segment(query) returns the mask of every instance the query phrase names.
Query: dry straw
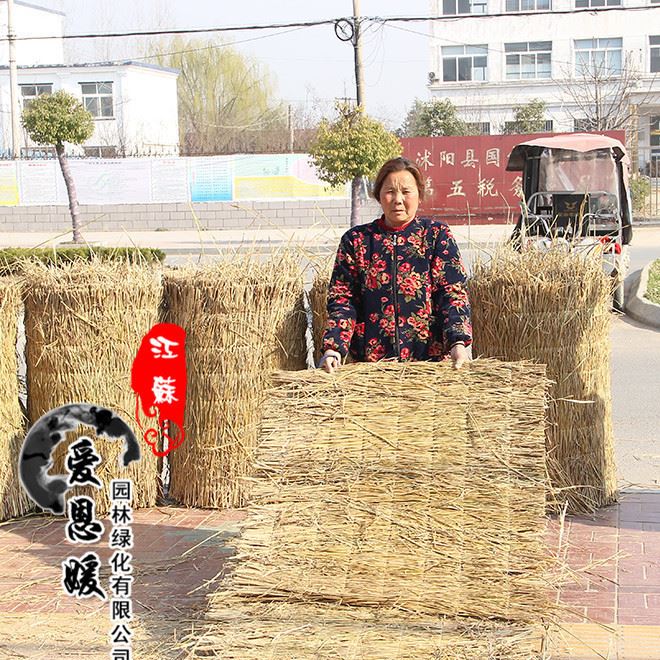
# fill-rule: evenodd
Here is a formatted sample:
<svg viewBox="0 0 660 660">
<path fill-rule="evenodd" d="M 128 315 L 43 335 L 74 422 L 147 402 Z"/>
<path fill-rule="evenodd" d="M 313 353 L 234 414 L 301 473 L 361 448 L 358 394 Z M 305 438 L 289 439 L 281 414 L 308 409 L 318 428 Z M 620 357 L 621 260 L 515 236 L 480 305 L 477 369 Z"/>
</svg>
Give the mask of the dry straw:
<svg viewBox="0 0 660 660">
<path fill-rule="evenodd" d="M 330 272 L 329 264 L 315 268 L 315 274 L 309 294 L 310 306 L 312 314 L 312 332 L 314 347 L 314 357 L 315 363 L 317 365 L 322 355 L 322 341 L 327 319 L 327 298 L 330 276 Z"/>
<path fill-rule="evenodd" d="M 53 268 L 38 265 L 26 266 L 24 277 L 28 410 L 29 422 L 33 423 L 45 412 L 69 402 L 90 402 L 111 408 L 129 423 L 140 439 L 141 433 L 135 421 L 135 396 L 131 388 L 131 366 L 143 337 L 157 321 L 162 291 L 160 270 L 134 265 L 95 262 L 90 264 L 79 263 Z M 130 464 L 128 468 L 120 467 L 118 459 L 124 448 L 123 442 L 98 438 L 95 443 L 103 461 L 96 468 L 96 474 L 106 487 L 100 491 L 90 487 L 87 492 L 95 498 L 97 512 L 106 513 L 109 507 L 108 488 L 111 478 L 132 478 L 134 486 L 134 507 L 154 506 L 158 491 L 157 460 L 143 442 L 141 460 Z M 69 443 L 65 441 L 56 450 L 54 472 L 64 473 L 63 460 Z M 82 430 L 94 437 L 91 428 Z"/>
<path fill-rule="evenodd" d="M 344 658 L 354 660 L 532 660 L 543 657 L 543 633 L 540 627 L 486 622 L 473 620 L 453 620 L 421 615 L 412 616 L 393 610 L 360 608 L 318 603 L 303 604 L 251 602 L 222 593 L 222 601 L 212 613 L 213 621 L 202 636 L 192 634 L 180 645 L 188 651 L 187 658 L 215 657 L 229 660 L 333 660 Z"/>
<path fill-rule="evenodd" d="M 250 473 L 264 391 L 270 372 L 275 369 L 301 369 L 305 367 L 306 351 L 304 341 L 306 319 L 303 307 L 303 280 L 298 261 L 292 254 L 283 253 L 261 263 L 249 257 L 237 257 L 227 262 L 172 272 L 165 278 L 166 319 L 183 326 L 187 330 L 188 400 L 185 416 L 186 441 L 171 456 L 170 495 L 188 506 L 209 507 L 239 507 L 245 504 L 247 482 L 243 478 Z"/>
<path fill-rule="evenodd" d="M 616 472 L 613 449 L 609 352 L 611 289 L 610 277 L 603 272 L 601 256 L 570 253 L 558 246 L 547 252 L 500 250 L 488 263 L 476 263 L 469 287 L 473 318 L 475 354 L 507 360 L 532 360 L 546 364 L 548 377 L 556 383 L 552 386 L 547 431 L 548 470 L 559 501 L 568 503 L 569 512 L 589 511 L 612 502 L 616 497 Z"/>
<path fill-rule="evenodd" d="M 18 368 L 16 352 L 18 319 L 21 308 L 20 287 L 15 281 L 4 279 L 0 281 L 0 521 L 21 516 L 33 507 L 24 492 L 19 480 L 17 466 L 25 431 L 24 420 L 19 401 Z"/>
<path fill-rule="evenodd" d="M 265 409 L 252 501 L 238 547 L 239 559 L 232 585 L 241 598 L 298 602 L 323 601 L 367 607 L 390 607 L 410 612 L 534 622 L 549 611 L 546 575 L 548 560 L 544 545 L 545 505 L 544 398 L 546 383 L 542 366 L 479 361 L 458 372 L 445 363 L 357 364 L 341 368 L 335 378 L 321 372 L 280 372 Z"/>
</svg>

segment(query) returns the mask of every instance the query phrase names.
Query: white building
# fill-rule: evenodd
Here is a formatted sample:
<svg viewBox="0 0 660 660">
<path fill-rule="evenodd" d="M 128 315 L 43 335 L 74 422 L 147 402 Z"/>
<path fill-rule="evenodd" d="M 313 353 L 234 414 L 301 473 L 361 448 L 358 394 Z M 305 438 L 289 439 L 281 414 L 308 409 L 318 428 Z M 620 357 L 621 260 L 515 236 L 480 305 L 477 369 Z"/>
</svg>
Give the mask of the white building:
<svg viewBox="0 0 660 660">
<path fill-rule="evenodd" d="M 629 147 L 638 153 L 639 167 L 646 168 L 650 157 L 660 158 L 660 0 L 431 0 L 432 16 L 456 16 L 453 20 L 431 21 L 431 63 L 429 89 L 433 96 L 448 98 L 457 108 L 462 119 L 476 124 L 483 133 L 499 134 L 513 118 L 513 108 L 540 97 L 546 104 L 546 129 L 554 131 L 584 130 L 587 113 L 581 105 L 590 105 L 589 94 L 600 93 L 615 85 L 620 72 L 635 72 L 636 83 L 630 95 Z M 610 80 L 601 86 L 587 83 L 594 68 Z"/>
<path fill-rule="evenodd" d="M 143 63 L 127 62 L 64 64 L 62 40 L 64 15 L 60 12 L 15 0 L 15 31 L 17 38 L 19 101 L 21 109 L 39 95 L 64 90 L 79 98 L 94 117 L 95 129 L 91 138 L 82 147 L 68 146 L 67 151 L 80 155 L 110 157 L 118 155 L 179 155 L 177 91 L 178 70 Z M 0 47 L 4 61 L 0 58 L 0 157 L 7 157 L 11 148 L 11 133 L 10 94 L 7 46 Z M 50 149 L 36 148 L 23 132 L 20 141 L 23 156 L 42 156 Z M 21 41 L 21 37 L 58 35 L 56 39 Z M 4 28 L 6 33 L 6 2 L 0 5 L 0 21 L 5 20 Z"/>
</svg>

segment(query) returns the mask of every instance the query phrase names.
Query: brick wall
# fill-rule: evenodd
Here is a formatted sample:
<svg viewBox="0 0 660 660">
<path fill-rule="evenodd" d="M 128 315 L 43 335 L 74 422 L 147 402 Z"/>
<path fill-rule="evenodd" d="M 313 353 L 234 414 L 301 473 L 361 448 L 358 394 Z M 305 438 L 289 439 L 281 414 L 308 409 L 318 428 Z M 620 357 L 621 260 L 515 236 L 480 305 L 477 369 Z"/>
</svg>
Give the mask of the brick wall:
<svg viewBox="0 0 660 660">
<path fill-rule="evenodd" d="M 266 227 L 272 224 L 287 227 L 305 227 L 325 224 L 348 227 L 350 219 L 350 200 L 298 200 L 292 201 L 196 203 L 189 205 L 185 203 L 81 206 L 81 221 L 88 231 L 112 231 L 195 230 L 198 226 L 194 216 L 202 229 L 241 229 L 249 227 Z M 15 207 L 0 207 L 0 232 L 50 232 L 54 233 L 67 231 L 71 225 L 68 206 L 19 206 Z M 381 214 L 380 207 L 373 199 L 361 209 L 362 221 L 367 222 Z"/>
</svg>

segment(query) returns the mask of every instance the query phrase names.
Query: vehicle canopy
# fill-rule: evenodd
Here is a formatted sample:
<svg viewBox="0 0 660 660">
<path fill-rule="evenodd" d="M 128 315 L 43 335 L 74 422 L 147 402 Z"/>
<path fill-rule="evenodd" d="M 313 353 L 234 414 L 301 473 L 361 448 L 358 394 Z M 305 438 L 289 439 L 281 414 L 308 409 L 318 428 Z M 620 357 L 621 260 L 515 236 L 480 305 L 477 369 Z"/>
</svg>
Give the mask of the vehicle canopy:
<svg viewBox="0 0 660 660">
<path fill-rule="evenodd" d="M 622 143 L 618 140 L 604 135 L 581 133 L 575 134 L 557 135 L 550 137 L 543 137 L 521 143 L 515 146 L 509 156 L 507 171 L 523 171 L 526 161 L 531 157 L 540 156 L 545 149 L 572 151 L 583 153 L 599 150 L 610 150 L 615 162 L 620 162 L 624 165 L 623 169 L 626 174 L 626 185 L 630 169 L 630 160 Z"/>
<path fill-rule="evenodd" d="M 618 207 L 617 215 L 623 229 L 623 243 L 627 244 L 632 238 L 632 213 L 629 188 L 630 160 L 623 144 L 617 139 L 604 135 L 584 133 L 577 133 L 538 138 L 517 144 L 510 153 L 506 171 L 523 171 L 523 188 L 525 199 L 536 204 L 538 195 L 547 192 L 554 192 L 556 212 L 563 202 L 568 206 L 577 204 L 581 195 L 591 195 L 592 204 L 596 204 L 599 198 L 609 197 Z"/>
</svg>

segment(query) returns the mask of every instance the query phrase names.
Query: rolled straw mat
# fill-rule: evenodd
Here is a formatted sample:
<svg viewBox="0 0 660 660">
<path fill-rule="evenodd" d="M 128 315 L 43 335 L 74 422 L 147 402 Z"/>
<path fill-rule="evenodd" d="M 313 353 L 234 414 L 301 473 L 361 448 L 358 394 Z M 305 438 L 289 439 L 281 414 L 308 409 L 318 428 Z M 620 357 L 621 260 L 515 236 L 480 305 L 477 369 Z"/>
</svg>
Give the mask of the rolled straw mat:
<svg viewBox="0 0 660 660">
<path fill-rule="evenodd" d="M 616 471 L 611 413 L 610 351 L 611 293 L 612 278 L 604 273 L 601 256 L 569 252 L 557 246 L 548 252 L 530 251 L 521 253 L 505 250 L 496 253 L 490 262 L 476 265 L 469 286 L 474 332 L 474 354 L 506 360 L 531 360 L 547 365 L 547 376 L 552 381 L 546 437 L 548 468 L 557 504 L 568 503 L 568 512 L 586 512 L 613 502 L 617 495 Z"/>
<path fill-rule="evenodd" d="M 98 515 L 109 511 L 108 487 L 112 478 L 129 478 L 133 480 L 134 508 L 155 505 L 158 491 L 157 459 L 141 439 L 142 435 L 135 418 L 135 396 L 131 387 L 131 366 L 143 337 L 157 321 L 162 290 L 160 270 L 118 263 L 75 263 L 57 268 L 40 266 L 26 267 L 23 291 L 25 309 L 28 411 L 30 425 L 49 410 L 71 402 L 95 403 L 112 409 L 131 425 L 142 446 L 141 459 L 125 467 L 119 465 L 119 456 L 124 452 L 124 442 L 99 438 L 94 441 L 102 461 L 94 470 L 105 488 L 77 487 L 72 494 L 86 493 L 94 498 Z M 64 460 L 70 441 L 60 443 L 55 452 L 53 473 L 65 473 Z M 81 428 L 80 432 L 95 437 L 94 430 Z"/>
<path fill-rule="evenodd" d="M 306 322 L 302 301 L 303 279 L 297 260 L 286 253 L 264 263 L 245 258 L 206 267 L 184 269 L 168 274 L 165 279 L 166 320 L 181 325 L 187 332 L 188 380 L 188 400 L 185 416 L 186 441 L 171 454 L 171 474 L 170 495 L 185 505 L 203 507 L 239 507 L 244 505 L 249 484 L 244 478 L 251 470 L 265 388 L 270 374 L 274 369 L 301 369 L 305 367 L 304 337 Z"/>
<path fill-rule="evenodd" d="M 0 278 L 0 521 L 22 515 L 33 507 L 25 494 L 18 476 L 18 459 L 25 433 L 24 420 L 19 401 L 18 368 L 16 352 L 18 319 L 21 308 L 20 287 L 16 282 L 5 278 Z"/>
</svg>

